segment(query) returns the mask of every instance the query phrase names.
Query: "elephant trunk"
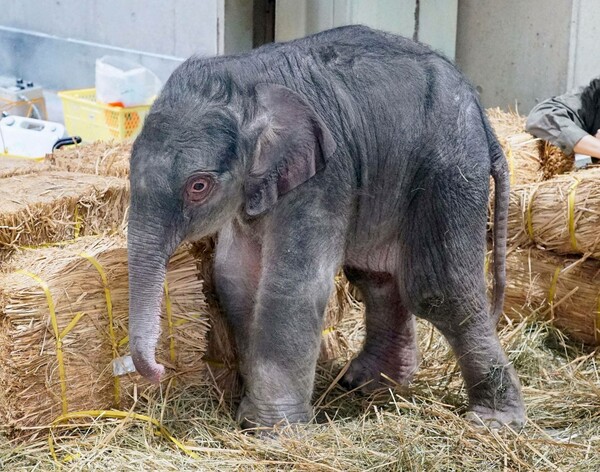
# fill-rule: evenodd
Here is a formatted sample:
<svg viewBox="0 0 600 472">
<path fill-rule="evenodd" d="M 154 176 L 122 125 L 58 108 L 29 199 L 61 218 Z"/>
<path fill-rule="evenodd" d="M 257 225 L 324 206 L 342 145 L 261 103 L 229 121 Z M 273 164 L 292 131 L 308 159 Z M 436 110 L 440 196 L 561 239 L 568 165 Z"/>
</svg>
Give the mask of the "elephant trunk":
<svg viewBox="0 0 600 472">
<path fill-rule="evenodd" d="M 164 373 L 164 367 L 156 361 L 155 352 L 160 332 L 160 317 L 167 263 L 171 254 L 170 248 L 164 243 L 165 239 L 155 234 L 149 228 L 139 229 L 130 221 L 128 232 L 129 297 L 129 342 L 132 359 L 136 369 L 140 374 L 151 382 L 158 383 Z"/>
</svg>

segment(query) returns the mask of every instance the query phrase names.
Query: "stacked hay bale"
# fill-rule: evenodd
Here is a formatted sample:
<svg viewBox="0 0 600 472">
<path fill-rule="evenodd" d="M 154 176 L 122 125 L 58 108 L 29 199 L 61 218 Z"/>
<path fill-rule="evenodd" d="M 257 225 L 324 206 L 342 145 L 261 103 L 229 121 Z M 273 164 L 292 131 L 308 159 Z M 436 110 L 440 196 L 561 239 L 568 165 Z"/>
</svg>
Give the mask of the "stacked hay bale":
<svg viewBox="0 0 600 472">
<path fill-rule="evenodd" d="M 486 110 L 489 120 L 504 151 L 509 165 L 509 170 L 511 177 L 511 185 L 519 185 L 551 179 L 553 176 L 562 174 L 574 170 L 574 156 L 565 154 L 561 149 L 543 140 L 537 138 L 525 131 L 526 117 L 512 111 L 506 112 L 498 108 L 491 108 Z"/>
<path fill-rule="evenodd" d="M 542 161 L 539 149 L 539 140 L 525 131 L 525 124 L 526 118 L 514 112 L 505 112 L 498 108 L 489 108 L 487 114 L 490 122 L 507 158 L 509 169 L 511 185 L 515 185 L 541 181 L 543 177 Z"/>
<path fill-rule="evenodd" d="M 86 235 L 121 231 L 124 224 L 129 195 L 128 181 L 124 179 L 65 172 L 45 172 L 39 171 L 30 174 L 14 175 L 0 179 L 0 200 L 2 204 L 0 211 L 0 262 L 4 260 L 20 247 L 27 247 L 59 242 Z"/>
<path fill-rule="evenodd" d="M 511 172 L 511 189 L 508 226 L 509 240 L 509 252 L 507 258 L 507 289 L 505 303 L 505 314 L 513 319 L 533 315 L 550 320 L 573 339 L 590 344 L 600 344 L 600 217 L 600 169 L 591 168 L 564 174 L 573 169 L 573 159 L 545 141 L 537 140 L 523 131 L 525 118 L 513 113 L 505 113 L 497 110 L 488 110 L 491 122 L 505 151 Z M 515 154 L 513 142 L 526 143 L 526 154 Z"/>
<path fill-rule="evenodd" d="M 521 185 L 512 188 L 510 199 L 508 227 L 511 245 L 519 246 L 536 245 L 560 254 L 584 254 L 600 260 L 600 169 L 591 168 L 564 175 L 559 175 L 550 180 L 533 185 Z"/>
<path fill-rule="evenodd" d="M 42 164 L 34 160 L 24 159 L 8 158 L 0 157 L 0 179 L 13 176 L 14 175 L 23 175 L 37 172 L 44 167 Z"/>
<path fill-rule="evenodd" d="M 509 317 L 520 317 L 525 312 L 532 310 L 541 317 L 550 319 L 574 339 L 591 344 L 600 344 L 600 170 L 592 168 L 554 177 L 542 183 L 514 187 L 511 192 L 509 212 L 509 233 L 510 243 L 514 250 L 509 254 L 507 262 L 507 292 L 505 311 Z"/>
<path fill-rule="evenodd" d="M 48 425 L 60 415 L 76 411 L 127 408 L 132 403 L 135 385 L 138 395 L 151 387 L 138 376 L 127 374 L 129 365 L 127 328 L 128 312 L 128 279 L 126 241 L 121 237 L 85 237 L 64 246 L 43 248 L 23 252 L 11 260 L 11 271 L 0 276 L 0 309 L 1 317 L 0 340 L 0 422 L 19 432 L 35 426 Z M 182 248 L 172 257 L 167 270 L 167 281 L 161 319 L 163 334 L 156 354 L 172 374 L 187 384 L 199 383 L 203 378 L 208 315 L 194 259 L 186 248 Z"/>
<path fill-rule="evenodd" d="M 129 142 L 97 142 L 93 144 L 80 146 L 68 146 L 54 152 L 46 157 L 46 163 L 54 169 L 76 172 L 118 177 L 128 177 L 129 173 L 129 157 L 131 153 L 132 144 Z"/>
<path fill-rule="evenodd" d="M 539 319 L 549 320 L 572 339 L 591 345 L 600 345 L 600 261 L 589 258 L 559 256 L 552 252 L 532 247 L 514 249 L 507 257 L 507 285 L 505 303 L 505 313 L 509 318 L 518 320 L 533 316 Z"/>
</svg>

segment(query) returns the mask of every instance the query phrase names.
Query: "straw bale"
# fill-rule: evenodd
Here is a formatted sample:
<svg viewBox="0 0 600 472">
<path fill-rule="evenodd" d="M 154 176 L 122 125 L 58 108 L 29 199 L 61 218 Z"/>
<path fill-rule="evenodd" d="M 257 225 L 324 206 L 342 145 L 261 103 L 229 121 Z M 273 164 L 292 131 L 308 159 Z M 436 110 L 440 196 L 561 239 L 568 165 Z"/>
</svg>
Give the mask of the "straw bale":
<svg viewBox="0 0 600 472">
<path fill-rule="evenodd" d="M 211 329 L 208 336 L 208 348 L 205 358 L 210 369 L 210 374 L 218 387 L 230 393 L 235 394 L 239 392 L 240 380 L 237 370 L 238 357 L 233 334 L 224 314 L 219 304 L 214 285 L 213 275 L 214 255 L 216 240 L 215 236 L 193 243 L 193 252 L 197 261 L 199 276 L 202 281 L 210 318 Z M 344 335 L 339 329 L 341 322 L 357 304 L 351 296 L 349 282 L 340 274 L 335 279 L 335 288 L 326 308 L 319 359 L 319 363 L 328 363 L 338 358 L 347 352 L 348 345 Z"/>
<path fill-rule="evenodd" d="M 508 232 L 511 244 L 521 246 L 535 244 L 560 254 L 588 254 L 595 258 L 600 258 L 600 169 L 592 168 L 561 176 L 557 176 L 548 181 L 529 185 L 516 186 L 511 190 L 508 224 Z"/>
<path fill-rule="evenodd" d="M 574 154 L 567 155 L 559 148 L 544 140 L 539 140 L 538 143 L 540 157 L 542 165 L 543 177 L 544 180 L 548 180 L 557 175 L 564 174 L 573 170 L 574 168 Z"/>
<path fill-rule="evenodd" d="M 511 319 L 522 319 L 532 316 L 541 319 L 549 320 L 573 339 L 590 345 L 600 345 L 600 262 L 593 259 L 564 258 L 543 250 L 531 248 L 512 251 L 507 257 L 507 285 L 504 309 L 505 314 Z"/>
<path fill-rule="evenodd" d="M 98 141 L 99 142 L 81 145 L 64 147 L 46 156 L 46 161 L 52 169 L 118 177 L 128 177 L 129 173 L 129 163 L 132 145 L 130 142 L 119 143 Z"/>
<path fill-rule="evenodd" d="M 1 180 L 0 196 L 0 262 L 6 259 L 8 255 L 20 246 L 35 246 L 67 240 L 80 236 L 119 231 L 124 224 L 129 197 L 129 185 L 126 179 L 65 172 L 49 172 L 9 177 Z"/>
<path fill-rule="evenodd" d="M 516 185 L 540 181 L 542 178 L 541 160 L 538 148 L 538 139 L 534 137 L 525 131 L 525 125 L 526 117 L 520 115 L 514 112 L 505 112 L 498 108 L 490 108 L 486 110 L 490 122 L 507 158 L 509 168 L 511 185 Z"/>
<path fill-rule="evenodd" d="M 0 179 L 10 177 L 16 175 L 24 175 L 38 172 L 46 168 L 44 164 L 33 160 L 23 159 L 15 159 L 0 157 Z"/>
<path fill-rule="evenodd" d="M 62 248 L 54 247 L 26 251 L 15 259 L 15 264 L 36 275 L 47 284 L 55 306 L 58 331 L 63 333 L 79 313 L 83 315 L 62 338 L 66 402 L 67 412 L 129 407 L 135 387 L 138 395 L 151 388 L 138 374 L 126 374 L 119 377 L 120 395 L 115 395 L 115 378 L 112 371 L 112 359 L 128 354 L 127 332 L 128 314 L 128 280 L 126 242 L 122 237 L 86 237 Z M 28 427 L 46 426 L 63 412 L 57 342 L 46 295 L 39 282 L 27 275 L 16 271 L 2 276 L 0 283 L 0 421 L 11 426 L 17 433 Z M 171 258 L 167 273 L 168 288 L 172 309 L 172 324 L 170 329 L 164 299 L 162 314 L 162 332 L 156 356 L 180 382 L 186 385 L 199 384 L 205 379 L 203 357 L 206 347 L 208 320 L 201 283 L 198 279 L 195 261 L 185 246 Z M 112 338 L 108 312 L 108 302 L 100 274 L 90 261 L 81 255 L 82 250 L 94 257 L 105 271 L 112 305 Z M 113 339 L 117 343 L 116 352 L 113 348 Z"/>
</svg>

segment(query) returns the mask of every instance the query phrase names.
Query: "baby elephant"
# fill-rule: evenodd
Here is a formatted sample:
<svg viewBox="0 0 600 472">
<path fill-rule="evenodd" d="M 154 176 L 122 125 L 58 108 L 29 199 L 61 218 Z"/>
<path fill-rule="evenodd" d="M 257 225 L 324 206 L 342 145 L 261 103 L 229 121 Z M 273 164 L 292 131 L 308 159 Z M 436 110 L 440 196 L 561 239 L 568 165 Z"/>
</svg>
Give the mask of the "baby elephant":
<svg viewBox="0 0 600 472">
<path fill-rule="evenodd" d="M 417 42 L 360 26 L 348 26 L 283 44 L 272 44 L 238 56 L 189 59 L 174 72 L 154 104 L 131 155 L 131 205 L 129 217 L 130 315 L 130 348 L 136 368 L 145 377 L 158 383 L 165 369 L 155 361 L 162 287 L 168 259 L 180 243 L 219 232 L 215 271 L 218 295 L 236 336 L 245 391 L 237 416 L 243 425 L 272 426 L 281 421 L 304 422 L 311 420 L 311 398 L 325 306 L 340 266 L 361 292 L 366 306 L 367 340 L 342 381 L 351 387 L 380 385 L 386 376 L 399 383 L 407 384 L 418 365 L 414 314 L 432 323 L 447 339 L 457 357 L 467 388 L 471 415 L 484 421 L 519 426 L 525 421 L 519 382 L 499 343 L 495 328 L 501 310 L 505 284 L 506 223 L 509 186 L 506 160 L 472 87 L 449 61 Z M 495 181 L 494 292 L 491 311 L 485 294 L 484 259 L 490 174 Z"/>
</svg>

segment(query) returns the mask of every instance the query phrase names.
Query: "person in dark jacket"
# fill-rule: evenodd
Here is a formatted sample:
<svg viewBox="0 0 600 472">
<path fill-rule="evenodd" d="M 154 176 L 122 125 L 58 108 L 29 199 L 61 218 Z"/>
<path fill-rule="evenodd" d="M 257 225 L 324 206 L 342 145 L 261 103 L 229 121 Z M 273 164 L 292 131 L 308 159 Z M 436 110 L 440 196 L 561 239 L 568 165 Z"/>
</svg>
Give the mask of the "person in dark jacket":
<svg viewBox="0 0 600 472">
<path fill-rule="evenodd" d="M 575 153 L 587 155 L 596 158 L 600 158 L 600 76 L 590 82 L 588 86 L 579 91 L 551 98 L 540 103 L 530 112 L 526 124 L 526 130 L 536 137 L 546 140 L 562 149 L 568 155 Z"/>
</svg>

